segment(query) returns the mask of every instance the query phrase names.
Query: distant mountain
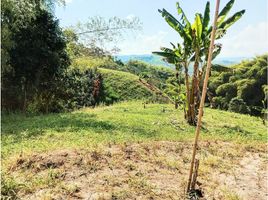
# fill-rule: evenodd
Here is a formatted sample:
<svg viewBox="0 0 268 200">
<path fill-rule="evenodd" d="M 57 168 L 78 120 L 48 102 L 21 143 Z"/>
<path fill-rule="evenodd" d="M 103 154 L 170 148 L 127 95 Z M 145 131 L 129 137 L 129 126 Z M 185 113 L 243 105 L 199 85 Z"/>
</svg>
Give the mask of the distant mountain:
<svg viewBox="0 0 268 200">
<path fill-rule="evenodd" d="M 213 62 L 214 64 L 218 64 L 227 66 L 237 64 L 241 62 L 243 60 L 253 59 L 250 57 L 222 57 L 222 58 L 220 57 L 218 58 L 216 58 Z"/>
<path fill-rule="evenodd" d="M 130 60 L 137 60 L 145 62 L 151 64 L 151 65 L 164 66 L 173 68 L 173 65 L 166 63 L 168 62 L 163 61 L 161 57 L 156 55 L 150 54 L 143 54 L 141 55 L 120 55 L 116 56 L 118 60 L 119 59 L 125 63 L 129 61 Z M 224 57 L 220 58 L 221 57 L 217 58 L 212 62 L 215 64 L 219 64 L 227 66 L 239 63 L 243 60 L 247 59 L 251 59 L 248 57 Z"/>
<path fill-rule="evenodd" d="M 119 59 L 125 63 L 129 61 L 130 60 L 137 60 L 142 61 L 148 63 L 152 65 L 163 66 L 169 67 L 173 67 L 173 65 L 166 63 L 168 62 L 163 61 L 161 57 L 156 55 L 150 54 L 145 54 L 141 55 L 120 55 L 116 56 L 118 60 Z"/>
</svg>

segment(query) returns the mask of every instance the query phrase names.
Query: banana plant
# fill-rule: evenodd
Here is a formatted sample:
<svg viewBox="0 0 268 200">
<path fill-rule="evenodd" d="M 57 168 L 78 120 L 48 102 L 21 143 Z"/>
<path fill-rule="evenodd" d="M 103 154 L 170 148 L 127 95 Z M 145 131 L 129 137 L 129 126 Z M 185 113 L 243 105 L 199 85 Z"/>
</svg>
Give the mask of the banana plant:
<svg viewBox="0 0 268 200">
<path fill-rule="evenodd" d="M 189 124 L 195 125 L 196 123 L 197 110 L 199 105 L 200 87 L 202 83 L 202 77 L 208 54 L 208 51 L 210 43 L 210 38 L 212 31 L 212 25 L 210 25 L 210 2 L 207 1 L 203 15 L 196 12 L 194 22 L 191 24 L 184 12 L 179 3 L 176 3 L 178 18 L 173 17 L 166 9 L 158 10 L 167 23 L 179 34 L 183 41 L 182 44 L 178 44 L 177 47 L 172 44 L 173 49 L 162 47 L 160 52 L 152 52 L 155 54 L 162 56 L 166 61 L 175 65 L 177 69 L 184 69 L 185 80 L 187 79 L 187 83 L 185 82 L 187 90 L 187 120 Z M 228 18 L 227 17 L 236 0 L 230 0 L 219 13 L 217 24 L 216 36 L 216 40 L 222 38 L 226 33 L 228 28 L 241 18 L 245 12 L 245 10 L 240 11 Z M 222 44 L 214 44 L 213 59 L 218 55 L 219 55 L 222 48 Z M 192 81 L 191 86 L 188 76 L 188 68 L 190 62 L 194 63 L 194 68 L 192 76 Z M 201 67 L 199 63 L 203 63 Z"/>
<path fill-rule="evenodd" d="M 184 76 L 186 88 L 186 98 L 188 99 L 190 96 L 189 80 L 189 76 L 188 69 L 189 65 L 188 61 L 190 57 L 189 53 L 186 52 L 188 51 L 184 48 L 182 48 L 186 46 L 182 46 L 178 42 L 177 47 L 172 43 L 171 44 L 173 48 L 172 49 L 164 47 L 159 48 L 163 51 L 156 51 L 151 53 L 155 54 L 159 56 L 162 56 L 165 61 L 171 64 L 174 64 L 176 72 L 176 78 L 178 79 L 183 72 L 184 72 Z M 188 110 L 189 104 L 187 103 L 191 102 L 187 100 L 184 104 L 185 106 L 185 110 Z M 177 79 L 178 83 L 182 82 L 179 80 L 178 80 Z M 179 83 L 179 87 L 181 87 L 181 86 Z M 179 91 L 181 91 L 180 88 Z"/>
</svg>

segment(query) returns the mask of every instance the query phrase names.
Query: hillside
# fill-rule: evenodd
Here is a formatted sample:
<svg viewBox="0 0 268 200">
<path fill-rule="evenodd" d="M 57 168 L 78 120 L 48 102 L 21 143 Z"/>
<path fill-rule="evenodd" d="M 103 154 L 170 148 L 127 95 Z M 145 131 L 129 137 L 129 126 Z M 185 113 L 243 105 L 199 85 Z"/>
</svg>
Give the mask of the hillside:
<svg viewBox="0 0 268 200">
<path fill-rule="evenodd" d="M 173 76 L 174 74 L 173 70 L 163 67 L 150 65 L 143 62 L 137 61 L 131 61 L 126 64 L 119 64 L 112 60 L 108 57 L 101 59 L 99 58 L 84 57 L 76 59 L 72 62 L 71 70 L 78 70 L 82 73 L 88 70 L 93 70 L 93 74 L 95 69 L 102 75 L 102 79 L 103 87 L 102 95 L 103 97 L 102 102 L 106 104 L 110 104 L 117 101 L 132 100 L 138 99 L 143 100 L 154 100 L 160 96 L 156 96 L 154 91 L 142 84 L 140 80 L 141 78 L 149 82 L 157 87 L 163 86 L 168 78 Z"/>
<path fill-rule="evenodd" d="M 47 199 L 51 198 L 66 199 L 92 198 L 97 199 L 133 199 L 135 195 L 141 199 L 169 198 L 178 199 L 183 195 L 190 161 L 192 141 L 194 136 L 194 127 L 187 124 L 183 118 L 183 110 L 174 110 L 172 105 L 166 104 L 148 104 L 144 109 L 141 101 L 120 103 L 109 107 L 86 108 L 76 112 L 35 116 L 28 116 L 16 114 L 2 115 L 2 123 L 6 125 L 2 127 L 2 166 L 4 170 L 2 180 L 2 194 L 23 199 Z M 260 200 L 265 200 L 265 157 L 266 129 L 259 118 L 206 108 L 199 151 L 200 160 L 199 185 L 206 197 L 225 200 L 238 199 L 254 199 L 257 195 Z"/>
<path fill-rule="evenodd" d="M 261 114 L 267 106 L 267 92 L 265 89 L 267 86 L 267 61 L 268 55 L 264 54 L 255 58 L 251 60 L 242 61 L 241 63 L 229 67 L 227 71 L 212 71 L 212 75 L 210 79 L 209 86 L 209 90 L 213 98 L 211 103 L 215 108 L 219 108 L 236 112 L 243 113 L 260 116 Z"/>
<path fill-rule="evenodd" d="M 99 68 L 100 73 L 104 76 L 103 77 L 104 91 L 110 95 L 106 98 L 113 98 L 117 101 L 129 100 L 138 99 L 147 99 L 152 98 L 153 94 L 150 90 L 142 85 L 139 80 L 139 77 L 131 73 L 114 70 L 109 69 Z"/>
</svg>

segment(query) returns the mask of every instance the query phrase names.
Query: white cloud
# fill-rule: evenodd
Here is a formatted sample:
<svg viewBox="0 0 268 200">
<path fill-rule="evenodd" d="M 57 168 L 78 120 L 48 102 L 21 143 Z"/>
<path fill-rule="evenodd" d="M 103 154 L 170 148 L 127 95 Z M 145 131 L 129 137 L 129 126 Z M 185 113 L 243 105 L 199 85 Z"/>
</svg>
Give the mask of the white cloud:
<svg viewBox="0 0 268 200">
<path fill-rule="evenodd" d="M 227 31 L 227 35 L 222 39 L 218 41 L 223 44 L 223 48 L 221 53 L 219 57 L 250 57 L 268 52 L 268 22 L 261 22 L 254 25 L 249 25 L 239 31 L 236 31 L 232 33 L 229 31 Z M 120 54 L 149 54 L 153 51 L 157 51 L 162 46 L 170 46 L 169 42 L 166 41 L 173 40 L 169 32 L 160 31 L 156 33 L 151 35 L 145 34 L 140 34 L 134 39 L 129 39 L 123 40 L 121 44 L 118 44 L 118 46 L 121 50 Z M 131 17 L 131 15 L 128 16 Z"/>
<path fill-rule="evenodd" d="M 74 0 L 65 0 L 66 4 L 70 3 Z"/>
<path fill-rule="evenodd" d="M 128 20 L 133 20 L 136 16 L 132 14 L 130 14 L 125 18 Z"/>
<path fill-rule="evenodd" d="M 246 56 L 244 57 L 258 55 L 268 52 L 268 22 L 260 22 L 260 23 L 253 25 L 249 25 L 243 29 L 241 30 L 236 34 L 228 37 L 228 32 L 224 39 L 220 41 L 223 45 L 223 47 L 222 51 L 220 55 L 223 57 L 231 57 Z"/>
<path fill-rule="evenodd" d="M 135 39 L 131 40 L 125 40 L 120 44 L 118 46 L 121 50 L 120 54 L 151 54 L 152 51 L 157 51 L 162 46 L 166 46 L 164 40 L 167 35 L 167 32 L 160 31 L 155 34 L 151 35 L 149 35 L 139 34 Z"/>
</svg>

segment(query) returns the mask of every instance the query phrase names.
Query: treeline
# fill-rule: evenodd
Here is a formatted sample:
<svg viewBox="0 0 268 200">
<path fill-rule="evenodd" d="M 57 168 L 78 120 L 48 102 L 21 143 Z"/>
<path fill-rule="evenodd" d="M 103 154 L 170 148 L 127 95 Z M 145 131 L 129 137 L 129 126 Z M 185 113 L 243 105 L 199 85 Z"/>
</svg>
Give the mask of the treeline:
<svg viewBox="0 0 268 200">
<path fill-rule="evenodd" d="M 209 92 L 213 97 L 211 100 L 211 107 L 218 108 L 235 112 L 254 115 L 261 115 L 267 108 L 267 62 L 268 56 L 266 53 L 265 55 L 256 57 L 256 58 L 250 61 L 244 61 L 239 64 L 235 65 L 222 72 L 218 71 L 212 71 L 212 75 L 209 84 Z"/>
</svg>

